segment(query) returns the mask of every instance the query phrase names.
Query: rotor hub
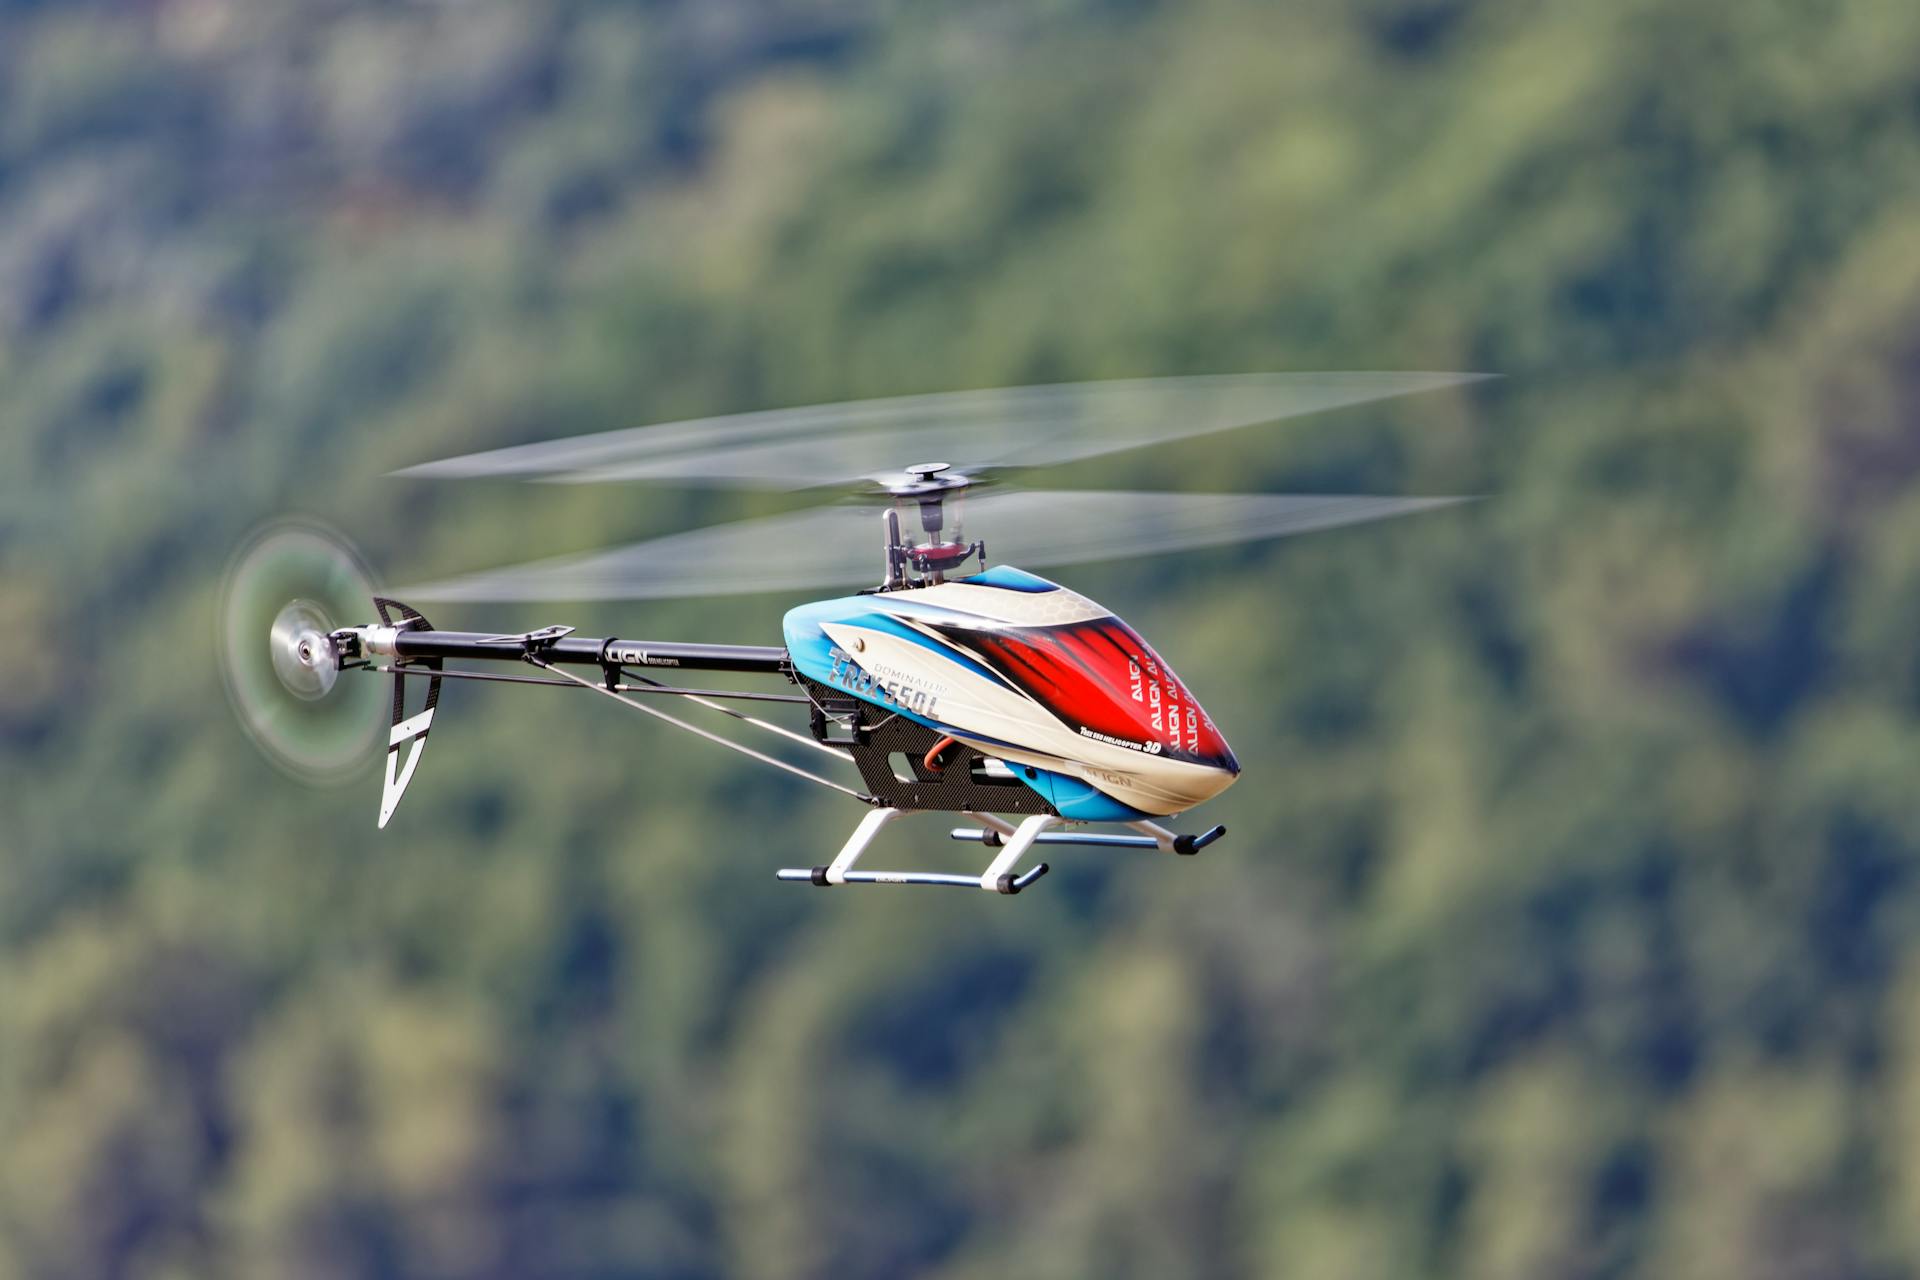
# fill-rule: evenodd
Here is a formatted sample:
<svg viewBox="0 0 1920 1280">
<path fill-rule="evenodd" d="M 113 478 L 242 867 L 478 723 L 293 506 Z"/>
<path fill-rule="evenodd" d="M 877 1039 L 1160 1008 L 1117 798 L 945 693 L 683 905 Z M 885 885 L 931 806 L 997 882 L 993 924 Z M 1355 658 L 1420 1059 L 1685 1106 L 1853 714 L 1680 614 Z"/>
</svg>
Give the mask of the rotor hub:
<svg viewBox="0 0 1920 1280">
<path fill-rule="evenodd" d="M 937 501 L 945 495 L 965 490 L 973 483 L 966 473 L 953 470 L 952 464 L 947 462 L 925 462 L 907 466 L 894 476 L 877 478 L 883 491 L 898 498 L 923 498 Z"/>
<path fill-rule="evenodd" d="M 330 623 L 318 605 L 306 600 L 295 600 L 286 605 L 274 619 L 269 635 L 269 650 L 275 674 L 288 692 L 305 701 L 316 701 L 332 691 L 340 670 L 339 652 L 330 637 Z"/>
</svg>

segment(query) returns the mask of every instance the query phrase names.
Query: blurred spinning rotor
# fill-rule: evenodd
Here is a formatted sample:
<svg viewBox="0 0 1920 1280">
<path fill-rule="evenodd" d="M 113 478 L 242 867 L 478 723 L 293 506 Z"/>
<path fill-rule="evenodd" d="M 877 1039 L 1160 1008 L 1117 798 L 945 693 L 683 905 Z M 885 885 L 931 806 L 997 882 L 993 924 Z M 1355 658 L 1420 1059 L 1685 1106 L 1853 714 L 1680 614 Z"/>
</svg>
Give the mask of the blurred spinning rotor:
<svg viewBox="0 0 1920 1280">
<path fill-rule="evenodd" d="M 1486 375 L 1440 371 L 1264 374 L 1135 380 L 970 391 L 765 411 L 685 421 L 491 450 L 405 468 L 392 474 L 405 478 L 521 478 L 567 484 L 642 481 L 778 490 L 837 488 L 873 495 L 925 489 L 928 458 L 940 458 L 946 495 L 1017 469 L 1038 468 L 1480 380 Z M 616 600 L 681 597 L 853 585 L 876 578 L 875 530 L 860 511 L 832 505 L 661 537 L 603 552 L 544 560 L 403 588 L 409 598 L 446 601 Z M 1047 566 L 1130 557 L 1279 537 L 1417 512 L 1464 500 L 1460 498 L 1021 490 L 1004 487 L 970 501 L 969 524 L 984 534 L 995 561 Z"/>
<path fill-rule="evenodd" d="M 364 616 L 373 593 L 370 574 L 340 537 L 316 525 L 282 522 L 259 531 L 238 553 L 222 581 L 217 641 L 223 682 L 242 726 L 276 765 L 297 778 L 322 783 L 343 780 L 371 760 L 385 714 L 380 686 L 372 681 L 353 681 L 335 689 L 340 666 L 329 632 Z"/>
<path fill-rule="evenodd" d="M 771 410 L 661 424 L 497 449 L 404 468 L 392 474 L 407 478 L 523 478 L 573 484 L 644 480 L 720 486 L 795 490 L 868 481 L 885 486 L 908 464 L 929 458 L 947 459 L 957 473 L 978 477 L 1000 469 L 1041 467 L 1480 380 L 1486 375 L 1440 371 L 1258 374 L 1127 380 L 954 392 Z"/>
</svg>

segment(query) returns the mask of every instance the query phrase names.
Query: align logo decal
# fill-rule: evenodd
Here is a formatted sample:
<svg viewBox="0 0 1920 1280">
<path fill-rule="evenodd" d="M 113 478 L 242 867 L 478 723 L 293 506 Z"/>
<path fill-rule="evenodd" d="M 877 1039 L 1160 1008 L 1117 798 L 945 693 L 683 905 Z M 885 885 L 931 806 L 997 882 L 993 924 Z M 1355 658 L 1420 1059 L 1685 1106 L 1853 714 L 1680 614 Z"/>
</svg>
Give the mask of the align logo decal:
<svg viewBox="0 0 1920 1280">
<path fill-rule="evenodd" d="M 643 648 L 629 645 L 609 644 L 606 649 L 605 656 L 608 661 L 625 666 L 675 667 L 681 666 L 679 659 L 655 655 Z"/>
</svg>

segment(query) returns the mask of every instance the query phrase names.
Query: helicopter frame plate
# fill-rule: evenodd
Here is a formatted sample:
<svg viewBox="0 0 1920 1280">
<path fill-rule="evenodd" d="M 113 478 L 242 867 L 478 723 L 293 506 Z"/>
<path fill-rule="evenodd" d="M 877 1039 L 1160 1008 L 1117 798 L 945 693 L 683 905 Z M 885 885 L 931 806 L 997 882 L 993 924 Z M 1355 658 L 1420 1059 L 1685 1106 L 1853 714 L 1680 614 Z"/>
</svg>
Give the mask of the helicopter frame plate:
<svg viewBox="0 0 1920 1280">
<path fill-rule="evenodd" d="M 1046 798 L 1015 776 L 987 779 L 975 775 L 974 764 L 989 757 L 964 743 L 953 742 L 940 753 L 940 768 L 930 768 L 925 757 L 945 739 L 940 732 L 898 713 L 887 712 L 804 676 L 796 676 L 817 704 L 854 717 L 850 739 L 832 740 L 846 748 L 862 776 L 866 790 L 879 804 L 898 810 L 984 812 L 1058 816 L 1058 811 Z M 894 761 L 902 756 L 911 777 L 902 777 Z M 878 714 L 879 718 L 869 724 L 866 718 Z"/>
</svg>

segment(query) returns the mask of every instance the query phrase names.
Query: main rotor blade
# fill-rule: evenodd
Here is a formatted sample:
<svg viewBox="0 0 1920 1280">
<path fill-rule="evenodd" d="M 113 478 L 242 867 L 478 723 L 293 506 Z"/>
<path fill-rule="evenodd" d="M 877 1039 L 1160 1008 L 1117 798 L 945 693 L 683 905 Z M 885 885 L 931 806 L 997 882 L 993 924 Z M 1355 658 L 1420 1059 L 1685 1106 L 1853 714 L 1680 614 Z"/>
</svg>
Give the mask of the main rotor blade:
<svg viewBox="0 0 1920 1280">
<path fill-rule="evenodd" d="M 836 505 L 688 531 L 602 552 L 556 558 L 405 588 L 397 596 L 426 601 L 555 601 L 648 599 L 802 590 L 875 583 L 883 576 L 883 531 L 878 514 Z M 1279 537 L 1417 512 L 1468 500 L 1455 497 L 1407 497 L 1197 494 L 1079 491 L 1008 491 L 972 497 L 964 514 L 971 533 L 984 536 L 992 562 L 1038 567 L 1123 558 Z"/>
<path fill-rule="evenodd" d="M 1438 372 L 1262 373 L 1258 374 L 1134 380 L 953 392 L 712 417 L 516 446 L 411 466 L 392 474 L 410 478 L 528 477 L 566 483 L 642 480 L 794 490 L 847 483 L 922 461 L 947 461 L 970 473 L 993 467 L 1050 465 L 1265 422 L 1475 381 L 1487 375 Z"/>
</svg>

